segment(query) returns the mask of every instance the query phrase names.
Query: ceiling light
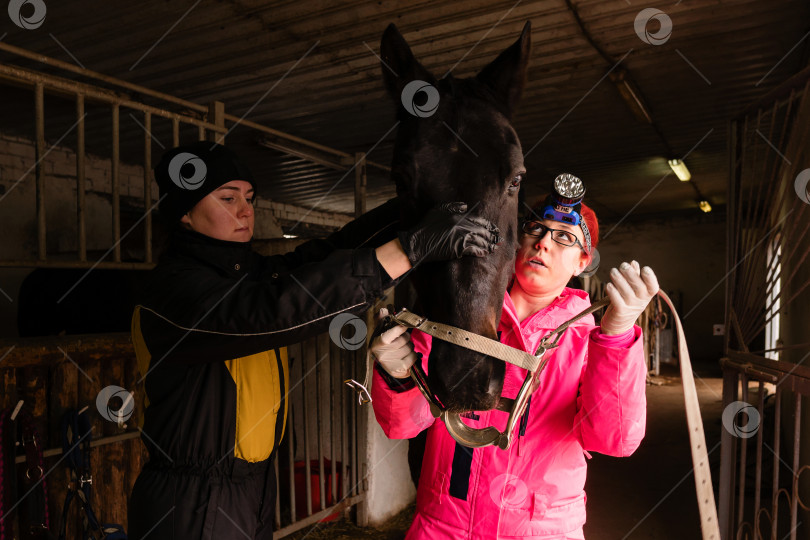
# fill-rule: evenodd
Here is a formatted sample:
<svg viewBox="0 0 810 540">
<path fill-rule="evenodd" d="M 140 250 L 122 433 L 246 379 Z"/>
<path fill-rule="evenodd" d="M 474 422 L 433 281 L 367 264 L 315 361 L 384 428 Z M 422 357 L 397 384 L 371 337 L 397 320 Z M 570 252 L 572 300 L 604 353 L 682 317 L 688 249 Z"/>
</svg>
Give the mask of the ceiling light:
<svg viewBox="0 0 810 540">
<path fill-rule="evenodd" d="M 288 239 L 293 239 L 297 238 L 297 235 L 287 234 L 283 234 L 283 238 Z"/>
<path fill-rule="evenodd" d="M 707 200 L 703 200 L 699 201 L 699 209 L 706 213 L 711 212 L 712 208 L 710 204 Z"/>
<path fill-rule="evenodd" d="M 652 116 L 641 92 L 635 85 L 625 70 L 618 70 L 610 73 L 610 78 L 617 88 L 621 96 L 635 117 L 640 121 L 649 124 L 653 123 Z"/>
<path fill-rule="evenodd" d="M 671 159 L 667 161 L 669 165 L 673 171 L 681 181 L 687 181 L 691 179 L 691 175 L 685 164 L 682 160 L 678 159 Z"/>
</svg>

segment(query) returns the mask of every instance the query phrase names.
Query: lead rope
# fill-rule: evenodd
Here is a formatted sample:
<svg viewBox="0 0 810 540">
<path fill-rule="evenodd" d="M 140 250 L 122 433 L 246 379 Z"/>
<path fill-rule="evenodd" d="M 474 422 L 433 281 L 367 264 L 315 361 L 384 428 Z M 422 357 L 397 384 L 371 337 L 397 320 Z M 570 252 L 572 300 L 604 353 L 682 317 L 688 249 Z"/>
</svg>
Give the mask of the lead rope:
<svg viewBox="0 0 810 540">
<path fill-rule="evenodd" d="M 704 540 L 721 540 L 716 507 L 703 425 L 696 388 L 685 336 L 680 319 L 671 300 L 662 289 L 658 294 L 670 308 L 678 333 L 679 359 L 680 369 L 683 386 L 687 423 L 689 434 L 696 490 L 701 524 L 702 536 Z"/>
</svg>

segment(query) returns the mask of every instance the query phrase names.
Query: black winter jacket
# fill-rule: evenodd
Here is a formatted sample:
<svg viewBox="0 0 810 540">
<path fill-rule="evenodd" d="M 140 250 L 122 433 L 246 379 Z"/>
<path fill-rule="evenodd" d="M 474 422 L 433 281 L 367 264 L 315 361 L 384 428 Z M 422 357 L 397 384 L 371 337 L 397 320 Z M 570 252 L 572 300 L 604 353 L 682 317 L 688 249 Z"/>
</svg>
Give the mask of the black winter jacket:
<svg viewBox="0 0 810 540">
<path fill-rule="evenodd" d="M 176 229 L 166 252 L 148 276 L 132 320 L 132 337 L 148 401 L 144 416 L 143 440 L 149 451 L 151 472 L 162 470 L 212 477 L 233 472 L 236 461 L 245 465 L 266 462 L 281 441 L 286 420 L 289 373 L 285 346 L 327 331 L 333 316 L 343 312 L 362 313 L 387 289 L 395 284 L 378 263 L 373 249 L 394 237 L 399 208 L 395 199 L 362 216 L 325 240 L 309 241 L 287 255 L 262 256 L 251 250 L 250 244 L 219 241 L 191 231 Z M 158 491 L 178 490 L 157 480 L 150 480 L 141 475 L 130 503 L 130 521 L 143 522 L 179 504 L 176 493 L 161 503 L 166 509 L 151 509 Z M 262 500 L 231 503 L 234 512 L 262 507 Z M 176 537 L 195 538 L 200 536 L 174 527 Z M 207 493 L 194 494 L 198 504 L 205 504 Z M 198 508 L 189 513 L 202 518 Z M 213 492 L 210 486 L 193 488 Z M 179 517 L 180 507 L 172 511 Z M 242 523 L 244 529 L 255 525 Z"/>
</svg>

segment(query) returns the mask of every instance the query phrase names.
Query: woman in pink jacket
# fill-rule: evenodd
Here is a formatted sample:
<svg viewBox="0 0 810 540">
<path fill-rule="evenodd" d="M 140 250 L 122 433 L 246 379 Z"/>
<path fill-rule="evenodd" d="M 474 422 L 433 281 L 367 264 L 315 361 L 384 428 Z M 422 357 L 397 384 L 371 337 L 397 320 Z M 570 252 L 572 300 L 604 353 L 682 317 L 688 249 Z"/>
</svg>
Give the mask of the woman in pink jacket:
<svg viewBox="0 0 810 540">
<path fill-rule="evenodd" d="M 415 330 L 412 344 L 399 326 L 384 333 L 372 343 L 371 352 L 376 359 L 372 393 L 375 416 L 389 439 L 412 438 L 425 428 L 429 430 L 418 488 L 416 514 L 406 539 L 584 539 L 586 458 L 589 450 L 613 456 L 629 456 L 639 445 L 645 433 L 646 408 L 645 387 L 646 364 L 643 354 L 641 329 L 633 324 L 659 287 L 653 271 L 633 261 L 611 270 L 606 292 L 612 302 L 598 327 L 590 314 L 565 330 L 559 347 L 550 351 L 539 389 L 533 394 L 512 446 L 505 451 L 493 446 L 471 449 L 457 444 L 443 424 L 432 417 L 426 400 L 408 378 L 410 367 L 421 352 L 425 369 L 432 338 Z M 562 186 L 523 222 L 513 282 L 505 295 L 499 327 L 500 342 L 533 354 L 543 336 L 591 305 L 586 292 L 565 287 L 591 263 L 591 254 L 598 241 L 598 225 L 594 211 L 580 203 L 584 188 L 576 177 L 561 174 Z M 465 422 L 472 427 L 494 426 L 503 431 L 508 414 L 496 410 L 466 413 Z M 503 396 L 514 398 L 527 372 L 507 363 Z M 579 201 L 560 195 L 578 181 Z M 570 212 L 560 212 L 560 201 L 570 205 Z"/>
</svg>

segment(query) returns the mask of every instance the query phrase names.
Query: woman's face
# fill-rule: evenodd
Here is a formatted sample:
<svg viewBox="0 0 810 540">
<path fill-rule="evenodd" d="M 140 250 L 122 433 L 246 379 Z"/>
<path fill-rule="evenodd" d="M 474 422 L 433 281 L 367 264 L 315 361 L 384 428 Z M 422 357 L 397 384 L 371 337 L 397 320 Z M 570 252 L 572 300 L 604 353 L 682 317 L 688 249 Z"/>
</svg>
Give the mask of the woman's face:
<svg viewBox="0 0 810 540">
<path fill-rule="evenodd" d="M 247 242 L 252 238 L 254 227 L 253 188 L 249 182 L 240 180 L 235 180 L 227 183 L 210 193 L 196 204 L 188 213 L 181 218 L 181 222 L 197 232 L 216 239 L 237 242 Z"/>
<path fill-rule="evenodd" d="M 531 295 L 559 294 L 573 276 L 580 274 L 589 264 L 590 258 L 578 244 L 585 245 L 581 227 L 550 220 L 542 220 L 539 222 L 550 228 L 568 231 L 576 237 L 579 243 L 566 247 L 552 240 L 550 231 L 539 237 L 521 233 L 520 243 L 515 264 L 515 278 L 522 290 Z"/>
</svg>

